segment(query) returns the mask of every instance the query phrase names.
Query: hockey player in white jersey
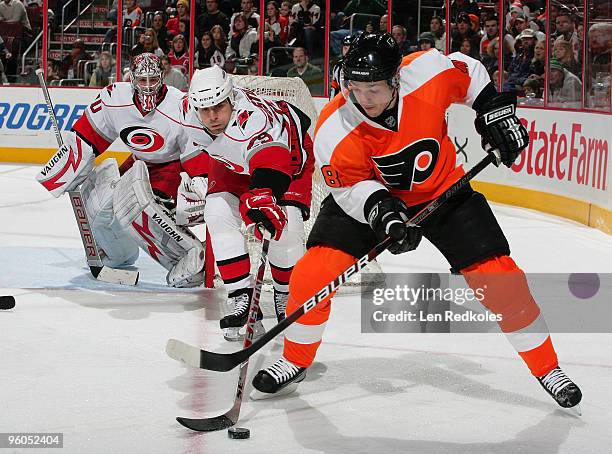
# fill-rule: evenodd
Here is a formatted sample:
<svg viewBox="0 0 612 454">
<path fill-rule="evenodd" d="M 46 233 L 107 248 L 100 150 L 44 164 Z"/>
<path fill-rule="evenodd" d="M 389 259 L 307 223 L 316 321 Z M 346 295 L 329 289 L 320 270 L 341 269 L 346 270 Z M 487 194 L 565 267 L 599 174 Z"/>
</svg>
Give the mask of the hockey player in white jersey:
<svg viewBox="0 0 612 454">
<path fill-rule="evenodd" d="M 138 245 L 167 270 L 167 284 L 177 287 L 192 287 L 203 283 L 204 252 L 202 244 L 190 232 L 177 226 L 173 218 L 173 213 L 181 178 L 180 154 L 191 144 L 179 120 L 183 92 L 162 83 L 161 63 L 156 55 L 145 53 L 135 58 L 131 68 L 131 82 L 118 82 L 104 88 L 65 137 L 65 141 L 37 176 L 37 180 L 54 196 L 58 197 L 80 185 L 85 206 L 93 233 L 102 251 L 102 260 L 105 265 L 115 267 L 132 265 L 138 257 Z M 99 167 L 94 167 L 94 158 L 105 151 L 118 137 L 133 153 L 119 168 L 116 159 L 106 159 Z"/>
<path fill-rule="evenodd" d="M 296 107 L 284 101 L 275 101 L 257 96 L 251 91 L 233 86 L 231 77 L 217 66 L 197 71 L 193 76 L 184 108 L 184 124 L 197 149 L 185 153 L 181 158 L 183 166 L 194 180 L 202 179 L 209 181 L 204 214 L 218 268 L 234 311 L 219 322 L 227 340 L 241 340 L 239 330 L 246 322 L 252 293 L 253 281 L 245 235 L 241 229 L 243 222 L 248 226 L 255 224 L 255 235 L 261 239 L 263 227 L 271 233 L 272 239 L 268 256 L 274 285 L 274 298 L 277 317 L 280 321 L 285 315 L 289 278 L 294 265 L 304 252 L 304 221 L 309 215 L 314 164 L 312 141 L 308 133 L 311 119 Z M 260 321 L 256 327 L 256 332 L 262 330 Z"/>
</svg>

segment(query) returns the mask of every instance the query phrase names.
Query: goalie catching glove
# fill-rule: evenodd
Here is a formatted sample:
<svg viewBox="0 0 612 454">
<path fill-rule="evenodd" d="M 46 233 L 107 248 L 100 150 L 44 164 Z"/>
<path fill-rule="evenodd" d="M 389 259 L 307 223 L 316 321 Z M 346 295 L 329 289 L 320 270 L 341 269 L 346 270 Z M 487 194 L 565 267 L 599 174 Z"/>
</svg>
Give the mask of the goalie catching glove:
<svg viewBox="0 0 612 454">
<path fill-rule="evenodd" d="M 393 254 L 399 254 L 413 250 L 417 248 L 422 238 L 422 229 L 415 225 L 409 225 L 405 223 L 409 218 L 409 212 L 407 207 L 403 201 L 386 193 L 382 198 L 372 206 L 367 214 L 368 222 L 380 241 L 384 240 L 389 235 L 394 241 L 387 249 Z"/>
<path fill-rule="evenodd" d="M 262 226 L 272 235 L 272 239 L 278 241 L 287 222 L 287 216 L 284 210 L 276 203 L 276 199 L 273 195 L 271 189 L 265 188 L 256 188 L 244 193 L 240 198 L 239 210 L 245 224 L 248 228 L 251 224 L 258 224 Z M 257 225 L 254 233 L 257 239 L 262 240 L 263 234 Z"/>
<path fill-rule="evenodd" d="M 190 227 L 204 223 L 204 217 L 205 199 L 208 188 L 208 178 L 204 177 L 198 177 L 190 178 L 186 172 L 180 172 L 181 180 L 177 193 L 176 216 L 176 224 L 180 226 L 186 226 Z"/>
<path fill-rule="evenodd" d="M 508 167 L 511 167 L 524 148 L 528 145 L 529 141 L 527 130 L 521 123 L 516 115 L 516 108 L 517 102 L 516 95 L 511 93 L 496 93 L 489 99 L 483 102 L 478 106 L 475 124 L 477 132 L 481 135 L 484 149 L 488 145 L 495 149 L 499 150 L 501 158 L 501 162 Z"/>
</svg>

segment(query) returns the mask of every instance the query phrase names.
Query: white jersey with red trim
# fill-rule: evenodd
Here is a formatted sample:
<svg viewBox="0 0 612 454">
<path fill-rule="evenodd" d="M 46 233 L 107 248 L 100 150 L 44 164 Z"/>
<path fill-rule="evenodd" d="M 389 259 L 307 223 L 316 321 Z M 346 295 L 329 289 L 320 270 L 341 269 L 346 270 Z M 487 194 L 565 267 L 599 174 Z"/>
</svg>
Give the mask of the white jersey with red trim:
<svg viewBox="0 0 612 454">
<path fill-rule="evenodd" d="M 257 95 L 248 89 L 235 88 L 234 114 L 224 132 L 215 137 L 203 127 L 195 111 L 189 108 L 186 97 L 183 103 L 183 116 L 181 121 L 190 137 L 193 148 L 181 156 L 182 166 L 192 177 L 208 173 L 208 158 L 216 159 L 235 173 L 250 175 L 255 168 L 268 168 L 281 171 L 291 176 L 299 175 L 303 171 L 308 155 L 304 144 L 310 123 L 310 119 L 296 107 L 284 101 L 274 101 Z"/>
<path fill-rule="evenodd" d="M 117 82 L 102 89 L 94 101 L 86 110 L 84 115 L 74 124 L 73 129 L 80 138 L 90 144 L 97 155 L 103 153 L 118 137 L 138 159 L 150 163 L 163 163 L 178 160 L 189 144 L 188 136 L 180 124 L 181 101 L 184 94 L 176 88 L 162 85 L 158 96 L 156 109 L 148 113 L 143 111 L 130 83 L 126 82 Z"/>
</svg>

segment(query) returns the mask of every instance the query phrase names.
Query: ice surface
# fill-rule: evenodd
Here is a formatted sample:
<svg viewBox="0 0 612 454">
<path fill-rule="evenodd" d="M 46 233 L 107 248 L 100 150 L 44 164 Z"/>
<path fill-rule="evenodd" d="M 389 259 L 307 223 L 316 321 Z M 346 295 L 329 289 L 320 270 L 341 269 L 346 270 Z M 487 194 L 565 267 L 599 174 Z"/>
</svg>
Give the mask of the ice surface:
<svg viewBox="0 0 612 454">
<path fill-rule="evenodd" d="M 318 358 L 296 394 L 279 399 L 244 402 L 240 426 L 251 428 L 250 440 L 229 440 L 225 431 L 206 434 L 191 433 L 174 421 L 174 416 L 215 416 L 231 407 L 238 372 L 214 373 L 191 369 L 166 357 L 164 345 L 169 336 L 217 350 L 239 348 L 222 340 L 217 323 L 224 310 L 223 290 L 174 290 L 163 286 L 165 271 L 143 254 L 137 264 L 142 276 L 137 288 L 107 285 L 91 279 L 85 266 L 78 233 L 68 200 L 51 198 L 34 180 L 35 166 L 0 165 L 0 294 L 16 295 L 16 309 L 0 313 L 0 432 L 64 432 L 64 453 L 442 453 L 611 453 L 612 334 L 558 334 L 553 337 L 564 369 L 583 388 L 583 418 L 568 416 L 542 391 L 504 337 L 498 334 L 360 334 L 359 296 L 337 296 Z M 603 233 L 566 220 L 518 208 L 497 205 L 493 208 L 509 239 L 516 262 L 528 272 L 612 272 L 612 239 Z M 449 265 L 426 241 L 415 252 L 401 257 L 384 256 L 380 262 L 385 271 L 446 271 Z M 278 358 L 282 347 L 274 343 L 252 359 L 249 375 Z M 35 449 L 9 452 L 50 452 Z"/>
</svg>

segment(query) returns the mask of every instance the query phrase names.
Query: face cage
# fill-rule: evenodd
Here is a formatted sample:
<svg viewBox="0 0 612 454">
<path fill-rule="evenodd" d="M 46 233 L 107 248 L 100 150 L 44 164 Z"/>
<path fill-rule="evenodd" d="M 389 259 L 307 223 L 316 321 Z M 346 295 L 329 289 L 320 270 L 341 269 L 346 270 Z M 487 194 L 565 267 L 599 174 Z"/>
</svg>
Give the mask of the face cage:
<svg viewBox="0 0 612 454">
<path fill-rule="evenodd" d="M 157 95 L 163 83 L 162 80 L 162 75 L 161 71 L 154 75 L 147 74 L 138 76 L 132 70 L 131 75 L 131 84 L 141 103 L 144 109 L 145 110 L 150 111 L 156 108 Z M 151 85 L 150 80 L 157 77 L 158 82 Z M 142 86 L 137 82 L 140 81 L 146 81 L 146 86 Z"/>
</svg>

